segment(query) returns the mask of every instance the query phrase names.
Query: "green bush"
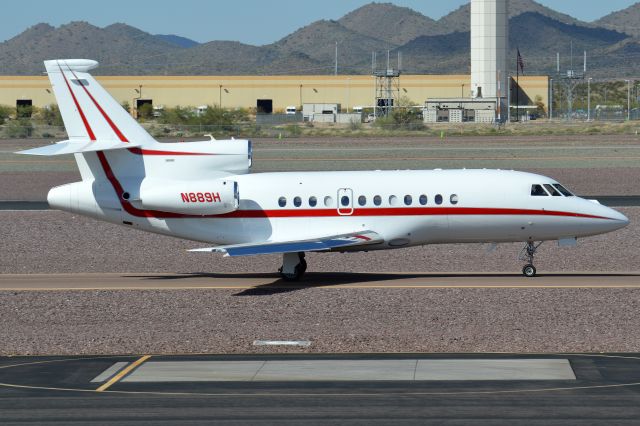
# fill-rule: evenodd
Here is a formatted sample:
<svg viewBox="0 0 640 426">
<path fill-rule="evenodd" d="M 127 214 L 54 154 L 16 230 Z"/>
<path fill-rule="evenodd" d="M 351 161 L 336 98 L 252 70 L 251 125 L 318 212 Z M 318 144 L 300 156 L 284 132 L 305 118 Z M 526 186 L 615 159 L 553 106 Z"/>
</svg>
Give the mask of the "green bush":
<svg viewBox="0 0 640 426">
<path fill-rule="evenodd" d="M 31 118 L 33 114 L 34 110 L 34 107 L 30 105 L 26 105 L 22 106 L 18 106 L 16 110 L 17 110 L 16 118 Z"/>
<path fill-rule="evenodd" d="M 40 116 L 43 122 L 49 125 L 54 126 L 62 126 L 64 125 L 60 111 L 57 105 L 49 105 L 44 108 L 40 110 Z"/>
<path fill-rule="evenodd" d="M 30 120 L 26 119 L 20 119 L 9 122 L 5 127 L 5 131 L 8 138 L 24 138 L 31 137 L 33 133 L 33 126 Z"/>
<path fill-rule="evenodd" d="M 10 117 L 14 110 L 12 107 L 4 105 L 0 105 L 0 125 L 4 124 L 6 120 Z"/>
<path fill-rule="evenodd" d="M 147 120 L 153 118 L 153 108 L 152 104 L 148 103 L 141 105 L 138 109 L 138 119 Z"/>
</svg>

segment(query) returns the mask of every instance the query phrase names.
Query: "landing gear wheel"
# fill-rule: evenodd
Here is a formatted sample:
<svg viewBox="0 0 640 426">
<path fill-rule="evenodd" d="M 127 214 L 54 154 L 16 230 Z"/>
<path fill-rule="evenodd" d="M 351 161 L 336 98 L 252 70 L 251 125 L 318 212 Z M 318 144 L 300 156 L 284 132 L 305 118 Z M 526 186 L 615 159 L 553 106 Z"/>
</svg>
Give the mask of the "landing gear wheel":
<svg viewBox="0 0 640 426">
<path fill-rule="evenodd" d="M 282 272 L 282 268 L 280 268 L 280 273 L 283 280 L 292 282 L 295 281 L 299 281 L 302 276 L 304 273 L 302 270 L 301 265 L 296 265 L 293 273 L 286 273 Z"/>
<path fill-rule="evenodd" d="M 534 277 L 536 274 L 536 269 L 533 265 L 529 264 L 528 264 L 524 266 L 522 270 L 523 274 L 527 277 Z"/>
<path fill-rule="evenodd" d="M 300 280 L 305 273 L 307 269 L 307 263 L 305 260 L 305 255 L 304 251 L 299 253 L 288 253 L 284 254 L 283 259 L 283 264 L 279 271 L 283 280 L 288 281 L 296 281 Z"/>
</svg>

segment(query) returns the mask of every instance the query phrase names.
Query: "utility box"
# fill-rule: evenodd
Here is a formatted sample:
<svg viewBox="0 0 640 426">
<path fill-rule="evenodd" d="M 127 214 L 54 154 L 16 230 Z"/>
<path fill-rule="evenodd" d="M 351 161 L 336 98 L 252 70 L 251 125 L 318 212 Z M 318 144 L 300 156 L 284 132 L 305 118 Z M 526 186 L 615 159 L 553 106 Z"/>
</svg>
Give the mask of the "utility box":
<svg viewBox="0 0 640 426">
<path fill-rule="evenodd" d="M 433 109 L 424 109 L 423 112 L 423 121 L 426 123 L 433 123 L 437 122 L 437 110 Z"/>
<path fill-rule="evenodd" d="M 331 114 L 335 115 L 341 112 L 341 104 L 337 103 L 304 103 L 303 106 L 303 116 L 306 121 L 318 121 L 313 119 L 313 116 L 317 114 Z"/>
<path fill-rule="evenodd" d="M 476 110 L 475 113 L 475 122 L 478 123 L 493 123 L 495 120 L 495 112 L 492 110 Z"/>
<path fill-rule="evenodd" d="M 361 123 L 362 121 L 362 113 L 341 113 L 336 115 L 336 122 L 339 123 L 346 124 L 357 123 Z"/>
<path fill-rule="evenodd" d="M 463 121 L 463 110 L 461 109 L 449 109 L 449 122 L 454 123 L 462 123 Z"/>
</svg>

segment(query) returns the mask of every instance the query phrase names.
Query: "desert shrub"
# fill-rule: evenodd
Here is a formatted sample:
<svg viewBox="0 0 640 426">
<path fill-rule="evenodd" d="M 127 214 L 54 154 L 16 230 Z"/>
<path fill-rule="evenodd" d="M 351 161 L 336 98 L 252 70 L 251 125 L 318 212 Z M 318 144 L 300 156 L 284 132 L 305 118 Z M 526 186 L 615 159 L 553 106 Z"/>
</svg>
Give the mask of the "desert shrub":
<svg viewBox="0 0 640 426">
<path fill-rule="evenodd" d="M 20 119 L 9 122 L 5 127 L 5 132 L 7 137 L 12 138 L 26 138 L 32 136 L 34 128 L 30 120 L 28 119 Z"/>
<path fill-rule="evenodd" d="M 60 111 L 57 105 L 49 105 L 39 110 L 40 119 L 48 125 L 55 126 L 62 126 L 64 125 Z"/>
<path fill-rule="evenodd" d="M 14 108 L 4 105 L 0 105 L 0 125 L 4 124 L 9 118 L 14 111 Z"/>
</svg>

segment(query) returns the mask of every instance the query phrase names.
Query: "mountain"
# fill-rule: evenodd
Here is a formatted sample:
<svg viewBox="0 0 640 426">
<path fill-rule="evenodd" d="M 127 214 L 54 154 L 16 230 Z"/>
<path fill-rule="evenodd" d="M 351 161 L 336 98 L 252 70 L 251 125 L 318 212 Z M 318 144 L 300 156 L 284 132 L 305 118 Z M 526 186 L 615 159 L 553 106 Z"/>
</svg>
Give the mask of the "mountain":
<svg viewBox="0 0 640 426">
<path fill-rule="evenodd" d="M 370 63 L 371 51 L 391 49 L 395 46 L 387 42 L 365 35 L 356 32 L 344 27 L 335 21 L 321 20 L 300 29 L 267 47 L 275 49 L 285 55 L 294 53 L 303 54 L 316 61 L 322 69 L 318 72 L 325 73 L 334 70 L 336 42 L 338 43 L 338 62 L 343 72 L 349 72 L 354 66 L 361 65 L 363 61 Z M 370 71 L 370 64 L 368 69 L 359 69 L 359 73 Z"/>
<path fill-rule="evenodd" d="M 178 47 L 186 48 L 190 48 L 201 44 L 197 42 L 188 38 L 187 38 L 172 34 L 165 35 L 163 34 L 155 34 L 154 37 L 167 43 L 172 44 Z"/>
<path fill-rule="evenodd" d="M 598 53 L 617 45 L 621 48 L 628 36 L 615 31 L 563 23 L 536 12 L 525 12 L 511 19 L 509 27 L 510 51 L 507 55 L 514 60 L 508 61 L 509 68 L 508 72 L 515 73 L 515 65 L 516 49 L 519 47 L 525 62 L 525 73 L 530 74 L 551 74 L 555 69 L 556 52 L 561 52 L 562 59 L 566 60 L 569 48 L 573 41 L 576 63 L 582 64 L 582 50 L 590 51 L 590 57 L 601 57 Z M 434 36 L 422 36 L 399 48 L 403 54 L 405 70 L 409 73 L 420 71 L 428 73 L 442 73 L 452 69 L 458 69 L 460 73 L 470 73 L 469 66 L 470 35 L 468 31 Z M 526 32 L 521 30 L 527 28 Z"/>
<path fill-rule="evenodd" d="M 396 45 L 402 45 L 420 36 L 438 34 L 439 30 L 436 21 L 409 8 L 396 6 L 390 3 L 369 3 L 349 13 L 337 21 L 342 26 L 356 33 L 361 34 Z"/>
<path fill-rule="evenodd" d="M 611 13 L 593 22 L 595 25 L 614 30 L 628 34 L 636 37 L 640 37 L 640 1 L 625 9 Z"/>
<path fill-rule="evenodd" d="M 86 22 L 72 22 L 55 28 L 45 24 L 39 24 L 28 29 L 19 35 L 0 44 L 0 66 L 4 75 L 40 75 L 43 70 L 42 61 L 47 59 L 84 57 L 99 60 L 103 65 L 97 70 L 97 74 L 125 74 L 146 72 L 143 65 L 138 66 L 141 58 L 150 59 L 180 49 L 173 45 L 157 39 L 150 34 L 123 24 L 114 24 L 101 29 Z"/>
<path fill-rule="evenodd" d="M 102 62 L 95 74 L 110 75 L 206 75 L 333 74 L 336 41 L 338 45 L 338 69 L 341 74 L 369 74 L 371 67 L 371 52 L 392 50 L 394 59 L 398 51 L 403 53 L 403 68 L 406 73 L 469 73 L 469 5 L 463 6 L 437 21 L 405 7 L 399 7 L 389 3 L 370 3 L 347 14 L 338 20 L 320 20 L 301 28 L 271 44 L 255 46 L 233 41 L 213 41 L 203 44 L 175 35 L 153 35 L 119 22 L 101 29 L 86 22 L 73 22 L 56 28 L 48 24 L 39 24 L 0 44 L 0 75 L 41 75 L 45 59 L 72 57 L 92 58 Z M 555 70 L 555 53 L 560 52 L 563 61 L 568 61 L 569 47 L 573 44 L 576 62 L 581 62 L 582 50 L 588 51 L 593 76 L 603 75 L 620 77 L 639 74 L 640 66 L 634 59 L 640 57 L 640 41 L 616 30 L 630 31 L 633 26 L 640 27 L 640 3 L 588 24 L 554 11 L 531 0 L 510 0 L 510 58 L 515 57 L 515 48 L 519 47 L 525 61 L 527 74 L 552 74 Z"/>
<path fill-rule="evenodd" d="M 568 15 L 555 11 L 532 0 L 509 0 L 509 17 L 512 19 L 524 13 L 530 12 L 534 12 L 562 23 L 586 26 L 590 25 Z M 438 25 L 442 33 L 468 31 L 470 30 L 470 4 L 467 3 L 443 17 L 438 21 Z"/>
</svg>

